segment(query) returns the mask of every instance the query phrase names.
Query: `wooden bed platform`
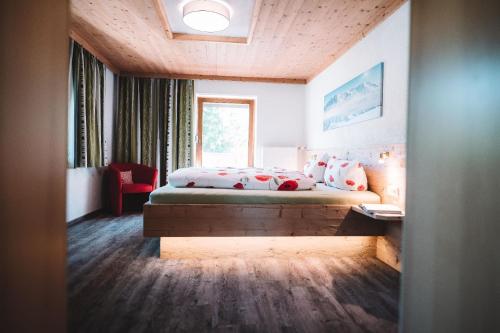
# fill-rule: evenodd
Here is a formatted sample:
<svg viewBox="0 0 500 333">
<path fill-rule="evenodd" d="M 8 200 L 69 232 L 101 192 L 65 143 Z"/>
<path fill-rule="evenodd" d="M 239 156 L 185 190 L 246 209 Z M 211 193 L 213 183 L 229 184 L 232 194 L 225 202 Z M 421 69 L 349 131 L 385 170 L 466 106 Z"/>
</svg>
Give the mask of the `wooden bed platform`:
<svg viewBox="0 0 500 333">
<path fill-rule="evenodd" d="M 145 203 L 144 208 L 144 236 L 149 237 L 223 237 L 246 236 L 372 236 L 385 235 L 385 224 L 381 223 L 360 214 L 353 212 L 350 205 L 310 205 L 263 204 L 259 205 L 223 204 L 157 204 Z"/>
<path fill-rule="evenodd" d="M 377 240 L 386 235 L 388 223 L 374 220 L 351 210 L 351 205 L 343 204 L 174 204 L 154 204 L 149 202 L 144 205 L 143 233 L 145 237 L 160 237 L 160 258 L 175 258 L 174 251 L 189 255 L 197 250 L 203 255 L 213 250 L 215 244 L 219 247 L 231 248 L 231 251 L 221 251 L 227 254 L 236 249 L 235 253 L 243 254 L 247 252 L 254 253 L 252 248 L 254 244 L 267 242 L 265 254 L 276 253 L 276 244 L 284 244 L 284 248 L 291 248 L 289 243 L 312 245 L 315 249 L 326 248 L 328 254 L 357 253 L 375 256 Z M 404 168 L 404 145 L 385 147 L 373 147 L 362 151 L 332 152 L 338 156 L 351 159 L 356 158 L 363 162 L 367 173 L 369 189 L 380 196 L 382 202 L 388 202 L 386 187 L 388 183 L 386 167 L 378 165 L 378 151 L 389 151 L 401 161 L 397 170 L 400 174 Z M 365 236 L 363 237 L 323 237 L 325 236 Z M 347 244 L 352 244 L 350 253 Z M 250 237 L 259 237 L 258 241 Z M 288 242 L 287 237 L 293 240 Z M 179 249 L 179 245 L 185 249 Z"/>
</svg>

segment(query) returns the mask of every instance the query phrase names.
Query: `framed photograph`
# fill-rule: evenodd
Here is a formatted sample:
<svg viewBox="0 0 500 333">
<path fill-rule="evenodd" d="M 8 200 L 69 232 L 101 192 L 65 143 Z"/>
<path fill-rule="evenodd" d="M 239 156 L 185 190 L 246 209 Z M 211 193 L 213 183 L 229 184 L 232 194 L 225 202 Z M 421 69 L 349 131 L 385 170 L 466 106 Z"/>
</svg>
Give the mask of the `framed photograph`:
<svg viewBox="0 0 500 333">
<path fill-rule="evenodd" d="M 380 63 L 324 96 L 323 132 L 336 128 L 380 117 L 382 116 L 383 91 L 383 63 Z"/>
</svg>

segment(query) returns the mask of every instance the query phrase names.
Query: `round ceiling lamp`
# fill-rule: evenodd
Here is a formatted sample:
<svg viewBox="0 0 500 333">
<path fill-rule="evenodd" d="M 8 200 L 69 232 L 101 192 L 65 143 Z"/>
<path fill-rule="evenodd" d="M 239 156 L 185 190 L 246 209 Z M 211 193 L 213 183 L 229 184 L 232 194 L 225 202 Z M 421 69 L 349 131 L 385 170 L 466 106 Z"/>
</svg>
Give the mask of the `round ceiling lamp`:
<svg viewBox="0 0 500 333">
<path fill-rule="evenodd" d="M 230 20 L 230 11 L 228 7 L 221 2 L 210 0 L 193 0 L 184 5 L 183 10 L 183 20 L 186 25 L 193 29 L 204 32 L 216 32 L 224 30 L 229 26 Z"/>
</svg>

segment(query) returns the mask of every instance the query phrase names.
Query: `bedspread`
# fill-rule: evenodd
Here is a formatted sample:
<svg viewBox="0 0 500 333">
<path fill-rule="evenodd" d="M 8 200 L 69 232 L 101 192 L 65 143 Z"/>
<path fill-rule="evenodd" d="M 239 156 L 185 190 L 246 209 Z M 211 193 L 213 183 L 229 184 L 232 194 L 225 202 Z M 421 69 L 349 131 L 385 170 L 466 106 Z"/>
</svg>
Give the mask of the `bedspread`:
<svg viewBox="0 0 500 333">
<path fill-rule="evenodd" d="M 175 187 L 219 188 L 225 189 L 256 190 L 290 191 L 301 190 L 309 190 L 314 187 L 315 181 L 311 178 L 305 176 L 302 172 L 282 169 L 278 168 L 269 169 L 255 168 L 233 168 L 229 167 L 223 168 L 193 168 L 180 168 L 168 176 L 168 185 Z"/>
</svg>

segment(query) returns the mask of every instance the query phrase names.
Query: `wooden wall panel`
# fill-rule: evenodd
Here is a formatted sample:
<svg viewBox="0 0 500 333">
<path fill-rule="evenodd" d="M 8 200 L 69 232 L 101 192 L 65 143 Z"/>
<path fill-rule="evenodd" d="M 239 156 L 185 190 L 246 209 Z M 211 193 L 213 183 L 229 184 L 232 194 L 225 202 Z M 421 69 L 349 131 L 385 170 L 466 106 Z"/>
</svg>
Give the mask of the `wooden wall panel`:
<svg viewBox="0 0 500 333">
<path fill-rule="evenodd" d="M 369 145 L 365 147 L 359 148 L 354 147 L 350 148 L 334 148 L 315 150 L 302 150 L 303 157 L 301 158 L 302 164 L 314 155 L 320 155 L 326 153 L 337 158 L 360 161 L 363 165 L 368 179 L 368 189 L 380 195 L 383 203 L 389 203 L 396 204 L 400 207 L 405 207 L 406 173 L 406 146 L 403 144 L 388 144 L 386 145 Z M 389 152 L 389 158 L 382 164 L 378 163 L 381 152 Z"/>
<path fill-rule="evenodd" d="M 377 237 L 376 248 L 376 257 L 380 260 L 387 264 L 401 273 L 402 261 L 401 247 L 402 235 L 402 222 L 388 222 L 386 228 L 386 235 Z"/>
</svg>

